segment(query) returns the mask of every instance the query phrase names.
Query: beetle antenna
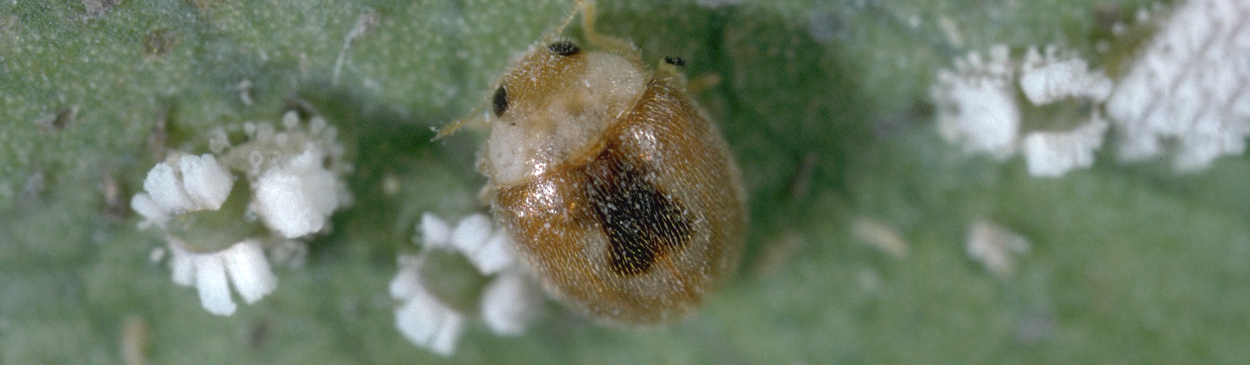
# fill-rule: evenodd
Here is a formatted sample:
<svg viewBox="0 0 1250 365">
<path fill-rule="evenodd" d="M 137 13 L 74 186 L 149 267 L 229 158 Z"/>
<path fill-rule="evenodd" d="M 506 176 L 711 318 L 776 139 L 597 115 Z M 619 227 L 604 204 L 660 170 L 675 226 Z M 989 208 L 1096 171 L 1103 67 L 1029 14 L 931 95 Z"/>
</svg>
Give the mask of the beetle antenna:
<svg viewBox="0 0 1250 365">
<path fill-rule="evenodd" d="M 577 5 L 571 10 L 569 12 L 562 23 L 557 27 L 555 32 L 559 32 L 567 28 L 572 22 L 575 17 L 580 11 L 584 9 L 586 0 L 579 0 Z"/>
<path fill-rule="evenodd" d="M 622 54 L 633 54 L 637 53 L 637 48 L 630 43 L 622 39 L 598 33 L 595 27 L 596 11 L 596 6 L 594 0 L 579 0 L 578 4 L 582 14 L 582 23 L 583 33 L 587 41 L 591 44 L 599 48 L 607 49 L 617 51 Z"/>
<path fill-rule="evenodd" d="M 440 140 L 449 136 L 458 130 L 473 122 L 477 122 L 479 121 L 486 122 L 487 120 L 482 108 L 478 108 L 478 112 L 471 113 L 471 116 L 460 119 L 438 128 L 434 128 L 437 134 L 430 140 L 433 141 Z"/>
</svg>

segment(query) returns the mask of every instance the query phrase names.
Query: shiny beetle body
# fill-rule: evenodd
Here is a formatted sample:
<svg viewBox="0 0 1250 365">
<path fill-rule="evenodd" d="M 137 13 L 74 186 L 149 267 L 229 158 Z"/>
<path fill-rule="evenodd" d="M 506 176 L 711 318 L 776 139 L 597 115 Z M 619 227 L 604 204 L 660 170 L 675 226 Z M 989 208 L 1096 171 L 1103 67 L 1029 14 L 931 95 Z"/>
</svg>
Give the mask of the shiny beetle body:
<svg viewBox="0 0 1250 365">
<path fill-rule="evenodd" d="M 746 199 L 736 162 L 715 125 L 687 94 L 683 79 L 675 71 L 676 62 L 668 62 L 668 72 L 654 73 L 641 63 L 639 51 L 625 42 L 608 38 L 616 47 L 600 51 L 586 51 L 570 40 L 558 39 L 537 44 L 513 64 L 492 96 L 488 120 L 491 130 L 479 167 L 490 180 L 489 194 L 494 215 L 510 232 L 520 254 L 541 279 L 546 290 L 565 303 L 605 323 L 640 325 L 669 323 L 687 317 L 722 279 L 735 270 L 746 234 Z M 596 38 L 588 18 L 585 29 L 592 45 Z"/>
</svg>

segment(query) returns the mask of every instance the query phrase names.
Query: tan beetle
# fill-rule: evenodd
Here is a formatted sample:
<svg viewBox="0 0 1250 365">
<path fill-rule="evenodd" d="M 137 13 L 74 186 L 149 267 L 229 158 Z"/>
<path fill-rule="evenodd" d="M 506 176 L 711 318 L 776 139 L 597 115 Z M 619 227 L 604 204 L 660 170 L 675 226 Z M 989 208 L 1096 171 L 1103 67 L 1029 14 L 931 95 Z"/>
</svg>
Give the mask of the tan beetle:
<svg viewBox="0 0 1250 365">
<path fill-rule="evenodd" d="M 643 65 L 639 50 L 626 41 L 594 33 L 594 4 L 581 1 L 585 39 L 599 50 L 586 51 L 572 40 L 552 35 L 531 47 L 504 76 L 490 99 L 490 109 L 484 116 L 491 130 L 478 167 L 490 180 L 486 193 L 495 217 L 510 231 L 519 253 L 540 278 L 546 290 L 566 304 L 605 323 L 640 325 L 669 323 L 687 317 L 722 279 L 735 270 L 746 235 L 746 198 L 736 161 L 716 126 L 688 94 L 684 77 L 678 71 L 681 59 L 666 58 L 655 73 Z"/>
</svg>

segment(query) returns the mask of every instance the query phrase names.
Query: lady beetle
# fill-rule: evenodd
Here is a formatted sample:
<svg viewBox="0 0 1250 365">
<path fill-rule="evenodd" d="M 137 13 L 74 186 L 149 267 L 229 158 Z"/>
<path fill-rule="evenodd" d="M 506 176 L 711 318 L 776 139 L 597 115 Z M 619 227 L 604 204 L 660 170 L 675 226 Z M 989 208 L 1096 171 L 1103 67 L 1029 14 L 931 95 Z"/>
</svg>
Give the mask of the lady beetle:
<svg viewBox="0 0 1250 365">
<path fill-rule="evenodd" d="M 687 317 L 721 280 L 735 270 L 745 238 L 747 204 L 740 171 L 727 144 L 707 114 L 691 98 L 677 69 L 684 61 L 668 57 L 655 73 L 642 64 L 640 50 L 626 41 L 594 33 L 593 3 L 581 2 L 585 39 L 598 50 L 586 51 L 571 39 L 552 36 L 530 48 L 506 73 L 489 99 L 490 109 L 484 117 L 491 129 L 478 168 L 491 180 L 486 191 L 494 216 L 509 230 L 520 254 L 541 279 L 545 289 L 563 302 L 606 323 L 641 325 L 669 323 Z"/>
</svg>

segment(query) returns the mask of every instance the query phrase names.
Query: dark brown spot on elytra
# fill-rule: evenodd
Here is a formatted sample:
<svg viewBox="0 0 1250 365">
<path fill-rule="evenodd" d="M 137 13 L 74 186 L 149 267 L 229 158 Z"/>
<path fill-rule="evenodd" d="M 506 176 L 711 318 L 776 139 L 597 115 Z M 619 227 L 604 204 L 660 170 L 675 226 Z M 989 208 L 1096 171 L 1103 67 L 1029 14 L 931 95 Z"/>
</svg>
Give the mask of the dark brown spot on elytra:
<svg viewBox="0 0 1250 365">
<path fill-rule="evenodd" d="M 611 270 L 618 275 L 631 276 L 648 272 L 654 264 L 664 256 L 685 245 L 691 238 L 691 223 L 680 202 L 663 192 L 647 178 L 644 170 L 629 162 L 622 154 L 613 153 L 610 148 L 586 168 L 590 180 L 588 197 L 604 232 L 608 239 L 608 263 Z"/>
<path fill-rule="evenodd" d="M 570 56 L 578 54 L 580 52 L 580 48 L 577 45 L 570 41 L 558 41 L 548 45 L 548 49 L 554 53 L 561 56 Z"/>
<path fill-rule="evenodd" d="M 508 98 L 507 93 L 505 88 L 501 85 L 495 92 L 492 98 L 492 105 L 494 114 L 498 117 L 502 115 L 507 110 L 508 106 Z"/>
</svg>

